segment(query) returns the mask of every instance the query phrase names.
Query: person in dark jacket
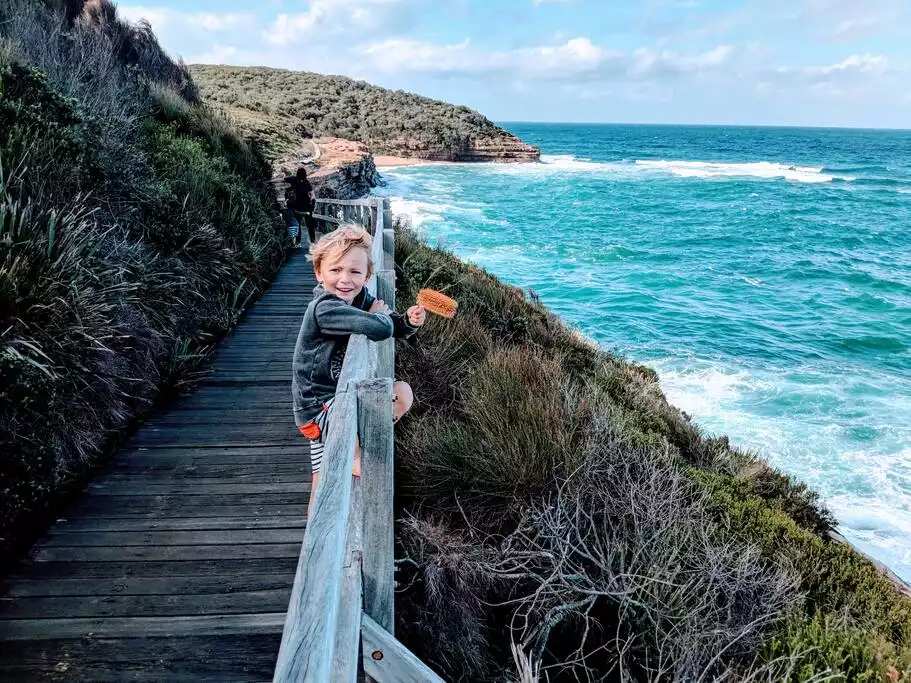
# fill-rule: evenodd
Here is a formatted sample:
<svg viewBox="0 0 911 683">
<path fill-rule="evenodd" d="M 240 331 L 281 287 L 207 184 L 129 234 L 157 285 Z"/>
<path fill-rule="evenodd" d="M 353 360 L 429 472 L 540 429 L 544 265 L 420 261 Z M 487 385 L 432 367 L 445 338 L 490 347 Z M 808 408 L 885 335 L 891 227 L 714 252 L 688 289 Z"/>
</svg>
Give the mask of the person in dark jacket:
<svg viewBox="0 0 911 683">
<path fill-rule="evenodd" d="M 328 423 L 350 335 L 363 334 L 374 342 L 392 338 L 405 338 L 413 335 L 426 319 L 426 311 L 420 306 L 411 306 L 405 314 L 395 313 L 381 300 L 375 299 L 364 286 L 375 268 L 370 259 L 372 239 L 362 227 L 353 225 L 344 225 L 322 238 L 312 249 L 310 255 L 319 284 L 314 291 L 314 298 L 306 309 L 295 347 L 292 370 L 293 413 L 300 432 L 310 440 L 312 469 L 311 505 L 317 488 Z M 393 418 L 396 422 L 411 406 L 413 399 L 411 389 L 406 382 L 395 382 L 393 386 Z M 359 450 L 355 455 L 354 476 L 360 476 Z"/>
<path fill-rule="evenodd" d="M 296 246 L 301 243 L 300 224 L 300 217 L 304 218 L 311 244 L 316 241 L 315 234 L 316 220 L 312 217 L 315 205 L 315 192 L 307 177 L 306 169 L 300 166 L 295 175 L 286 176 L 283 181 L 290 185 L 286 191 L 286 208 L 285 215 L 289 228 L 292 232 L 292 238 Z"/>
</svg>

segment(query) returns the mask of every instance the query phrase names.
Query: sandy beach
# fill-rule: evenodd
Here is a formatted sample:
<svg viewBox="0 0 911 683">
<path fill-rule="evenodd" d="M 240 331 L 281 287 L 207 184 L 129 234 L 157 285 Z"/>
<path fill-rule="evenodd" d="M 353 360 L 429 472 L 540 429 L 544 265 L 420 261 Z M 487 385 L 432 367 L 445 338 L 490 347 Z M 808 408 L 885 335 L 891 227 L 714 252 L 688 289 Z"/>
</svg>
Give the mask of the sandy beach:
<svg viewBox="0 0 911 683">
<path fill-rule="evenodd" d="M 376 155 L 374 158 L 374 163 L 377 168 L 386 167 L 426 165 L 434 164 L 435 165 L 456 163 L 450 161 L 428 160 L 387 155 Z"/>
</svg>

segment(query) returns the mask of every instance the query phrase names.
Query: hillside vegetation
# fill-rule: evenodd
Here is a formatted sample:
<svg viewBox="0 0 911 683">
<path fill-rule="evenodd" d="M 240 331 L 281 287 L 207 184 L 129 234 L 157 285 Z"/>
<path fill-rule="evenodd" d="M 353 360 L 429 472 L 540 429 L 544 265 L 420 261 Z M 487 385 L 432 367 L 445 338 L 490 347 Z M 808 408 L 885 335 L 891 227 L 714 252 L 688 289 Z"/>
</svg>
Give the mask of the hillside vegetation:
<svg viewBox="0 0 911 683">
<path fill-rule="evenodd" d="M 366 143 L 373 153 L 450 160 L 534 160 L 538 158 L 538 150 L 525 144 L 474 110 L 398 90 L 389 90 L 345 77 L 269 68 L 193 65 L 190 70 L 204 97 L 235 119 L 250 135 L 262 140 L 275 155 L 295 150 L 304 138 L 337 137 Z"/>
<path fill-rule="evenodd" d="M 27 540 L 70 483 L 78 480 L 136 416 L 145 413 L 161 390 L 184 382 L 203 351 L 233 324 L 246 302 L 268 283 L 283 260 L 286 240 L 268 185 L 268 166 L 219 113 L 202 104 L 190 74 L 162 51 L 148 26 L 123 23 L 108 0 L 13 1 L 0 4 L 0 493 L 0 554 L 10 560 L 9 548 Z"/>
<path fill-rule="evenodd" d="M 429 248 L 406 228 L 397 234 L 396 249 L 407 278 L 398 285 L 397 303 L 404 310 L 422 286 L 442 290 L 460 302 L 454 321 L 431 316 L 415 343 L 400 345 L 396 375 L 413 385 L 418 402 L 397 431 L 397 636 L 448 680 L 495 681 L 840 681 L 880 683 L 911 680 L 911 602 L 868 560 L 825 534 L 835 522 L 811 491 L 720 437 L 709 437 L 664 398 L 654 371 L 605 352 L 572 332 L 535 299 L 440 250 Z"/>
</svg>

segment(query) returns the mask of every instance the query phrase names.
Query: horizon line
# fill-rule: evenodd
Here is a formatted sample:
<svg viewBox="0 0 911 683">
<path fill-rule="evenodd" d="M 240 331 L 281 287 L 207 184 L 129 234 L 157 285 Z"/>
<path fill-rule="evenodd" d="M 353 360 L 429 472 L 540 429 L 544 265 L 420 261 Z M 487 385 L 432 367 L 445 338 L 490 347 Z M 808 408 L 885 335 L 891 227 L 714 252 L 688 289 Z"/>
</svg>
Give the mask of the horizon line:
<svg viewBox="0 0 911 683">
<path fill-rule="evenodd" d="M 784 129 L 815 130 L 875 131 L 880 132 L 911 132 L 911 126 L 904 128 L 900 128 L 881 126 L 844 126 L 822 125 L 778 124 L 766 124 L 754 123 L 746 124 L 724 123 L 675 123 L 661 122 L 585 121 L 561 121 L 489 119 L 498 125 L 511 124 L 560 125 L 621 126 L 648 126 L 681 127 L 730 128 L 761 128 Z"/>
</svg>

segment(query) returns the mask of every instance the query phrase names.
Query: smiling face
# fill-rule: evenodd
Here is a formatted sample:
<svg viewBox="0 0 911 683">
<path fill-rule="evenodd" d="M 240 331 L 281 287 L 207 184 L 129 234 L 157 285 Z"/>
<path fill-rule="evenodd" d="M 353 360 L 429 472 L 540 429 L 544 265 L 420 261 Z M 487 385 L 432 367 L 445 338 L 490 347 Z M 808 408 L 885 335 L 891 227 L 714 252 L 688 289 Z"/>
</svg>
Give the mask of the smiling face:
<svg viewBox="0 0 911 683">
<path fill-rule="evenodd" d="M 364 285 L 368 276 L 369 259 L 367 251 L 362 248 L 352 248 L 342 256 L 334 259 L 327 257 L 322 260 L 316 272 L 316 276 L 318 281 L 326 291 L 340 298 L 350 304 L 360 292 Z"/>
</svg>

